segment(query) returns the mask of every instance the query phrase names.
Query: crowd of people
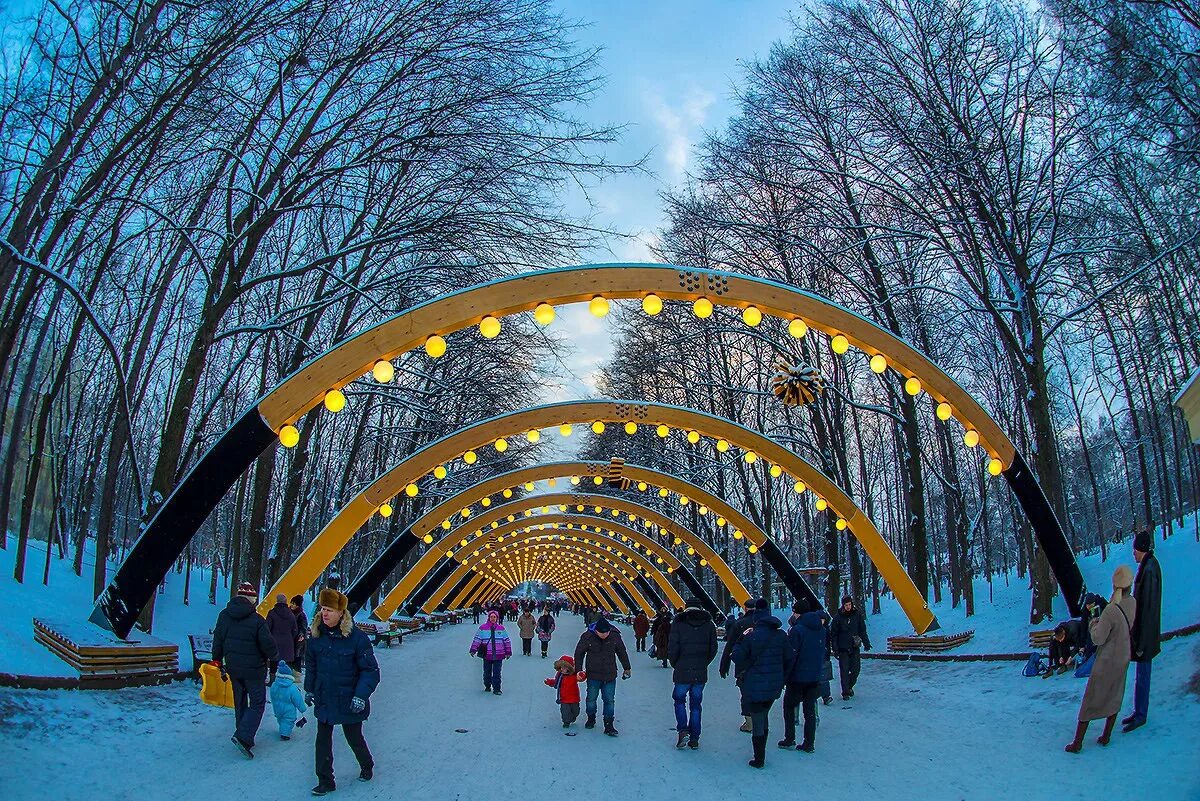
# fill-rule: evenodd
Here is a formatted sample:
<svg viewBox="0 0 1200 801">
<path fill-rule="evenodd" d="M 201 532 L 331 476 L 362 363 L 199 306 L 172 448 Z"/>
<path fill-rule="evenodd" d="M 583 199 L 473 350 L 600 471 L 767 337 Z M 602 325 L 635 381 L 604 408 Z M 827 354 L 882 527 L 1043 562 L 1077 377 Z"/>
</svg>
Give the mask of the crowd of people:
<svg viewBox="0 0 1200 801">
<path fill-rule="evenodd" d="M 733 673 L 743 716 L 741 730 L 751 734 L 753 768 L 765 767 L 770 711 L 782 696 L 783 735 L 778 748 L 815 752 L 820 702 L 832 703 L 832 659 L 837 656 L 842 700 L 852 699 L 861 668 L 861 651 L 872 649 L 864 615 L 848 595 L 831 615 L 807 598 L 794 602 L 785 627 L 765 599 L 753 599 L 726 619 L 723 649 L 713 616 L 697 598 L 688 598 L 678 614 L 662 606 L 652 618 L 639 609 L 631 621 L 636 650 L 673 669 L 671 698 L 676 722 L 676 749 L 700 748 L 704 692 L 714 660 L 722 680 Z M 304 611 L 304 597 L 279 595 L 265 618 L 256 613 L 257 590 L 244 582 L 218 617 L 213 632 L 213 659 L 233 691 L 235 731 L 230 740 L 245 757 L 251 758 L 269 694 L 282 741 L 306 724 L 308 709 L 316 720 L 314 796 L 336 790 L 332 738 L 338 725 L 357 760 L 361 782 L 373 779 L 375 763 L 362 731 L 381 675 L 369 638 L 354 625 L 346 596 L 334 589 L 321 589 L 311 624 Z M 1113 572 L 1111 598 L 1088 595 L 1085 620 L 1065 621 L 1053 631 L 1048 677 L 1091 655 L 1092 666 L 1068 752 L 1079 753 L 1090 721 L 1105 721 L 1098 743 L 1108 745 L 1122 705 L 1130 661 L 1135 665 L 1134 711 L 1121 722 L 1127 734 L 1148 721 L 1151 664 L 1160 651 L 1162 578 L 1150 533 L 1142 530 L 1132 543 L 1138 573 L 1123 564 Z M 482 662 L 484 692 L 502 695 L 502 663 L 513 656 L 513 646 L 502 620 L 516 621 L 524 656 L 533 656 L 532 640 L 539 639 L 541 658 L 547 658 L 560 613 L 567 610 L 584 618 L 585 628 L 572 651 L 553 661 L 554 675 L 544 681 L 554 689 L 563 727 L 571 736 L 583 703 L 584 728 L 595 729 L 599 712 L 604 734 L 616 738 L 616 680 L 631 677 L 632 665 L 621 631 L 602 610 L 555 601 L 540 604 L 512 600 L 471 609 L 475 622 L 486 616 L 475 632 L 468 652 Z"/>
</svg>

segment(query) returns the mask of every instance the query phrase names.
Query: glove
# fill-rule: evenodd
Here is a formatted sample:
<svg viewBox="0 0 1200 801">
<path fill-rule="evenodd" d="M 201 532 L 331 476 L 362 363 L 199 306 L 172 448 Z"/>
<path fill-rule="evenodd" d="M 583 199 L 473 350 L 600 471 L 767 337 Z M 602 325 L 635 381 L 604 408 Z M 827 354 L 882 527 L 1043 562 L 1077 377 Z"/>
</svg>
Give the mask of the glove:
<svg viewBox="0 0 1200 801">
<path fill-rule="evenodd" d="M 310 693 L 306 693 L 304 699 L 305 705 L 311 707 L 315 707 L 315 700 L 314 696 Z"/>
<path fill-rule="evenodd" d="M 630 678 L 631 674 L 631 670 L 627 669 L 623 671 L 622 675 L 622 679 L 626 679 Z"/>
<path fill-rule="evenodd" d="M 363 699 L 356 696 L 352 698 L 351 705 L 351 711 L 356 714 L 362 713 L 366 707 L 366 701 Z"/>
<path fill-rule="evenodd" d="M 307 722 L 307 717 L 302 717 L 297 720 L 296 724 L 295 724 L 297 728 L 302 728 Z"/>
<path fill-rule="evenodd" d="M 728 671 L 726 670 L 720 670 L 719 672 L 720 678 L 725 679 L 729 678 L 728 677 Z"/>
<path fill-rule="evenodd" d="M 229 677 L 225 668 L 223 664 L 218 664 L 220 675 L 222 682 L 229 682 Z"/>
</svg>

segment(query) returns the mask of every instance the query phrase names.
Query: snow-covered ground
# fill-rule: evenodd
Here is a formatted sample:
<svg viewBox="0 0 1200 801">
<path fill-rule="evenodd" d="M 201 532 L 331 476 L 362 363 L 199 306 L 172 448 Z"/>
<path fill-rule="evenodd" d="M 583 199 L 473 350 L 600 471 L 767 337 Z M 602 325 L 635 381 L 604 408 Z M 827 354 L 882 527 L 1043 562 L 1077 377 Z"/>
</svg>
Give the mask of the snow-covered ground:
<svg viewBox="0 0 1200 801">
<path fill-rule="evenodd" d="M 514 656 L 504 667 L 504 696 L 482 693 L 479 661 L 466 654 L 473 626 L 458 625 L 408 639 L 403 646 L 376 650 L 383 674 L 365 732 L 377 762 L 375 781 L 359 784 L 353 757 L 339 734 L 334 737 L 339 797 L 419 801 L 594 798 L 690 798 L 702 801 L 800 796 L 823 799 L 901 798 L 952 799 L 1042 798 L 1095 800 L 1135 786 L 1138 796 L 1166 801 L 1200 798 L 1200 760 L 1196 758 L 1195 733 L 1200 727 L 1200 687 L 1186 688 L 1200 661 L 1200 637 L 1168 642 L 1155 666 L 1151 724 L 1100 748 L 1095 725 L 1080 756 L 1066 754 L 1084 682 L 1073 678 L 1025 679 L 1013 663 L 958 664 L 866 663 L 854 700 L 822 708 L 815 755 L 774 748 L 781 731 L 781 709 L 773 708 L 766 770 L 749 769 L 750 737 L 740 733 L 736 688 L 713 673 L 705 698 L 701 750 L 675 752 L 669 674 L 642 654 L 633 654 L 634 676 L 616 689 L 618 740 L 578 727 L 578 737 L 564 737 L 551 689 L 543 685 L 554 656 L 571 651 L 582 627 L 579 618 L 563 615 L 548 658 Z M 11 801 L 46 798 L 85 801 L 126 799 L 213 798 L 295 799 L 308 796 L 313 776 L 313 726 L 304 727 L 291 742 L 281 742 L 268 706 L 253 761 L 246 761 L 232 746 L 233 711 L 204 706 L 190 682 L 165 687 L 105 692 L 0 690 L 0 795 Z"/>
</svg>

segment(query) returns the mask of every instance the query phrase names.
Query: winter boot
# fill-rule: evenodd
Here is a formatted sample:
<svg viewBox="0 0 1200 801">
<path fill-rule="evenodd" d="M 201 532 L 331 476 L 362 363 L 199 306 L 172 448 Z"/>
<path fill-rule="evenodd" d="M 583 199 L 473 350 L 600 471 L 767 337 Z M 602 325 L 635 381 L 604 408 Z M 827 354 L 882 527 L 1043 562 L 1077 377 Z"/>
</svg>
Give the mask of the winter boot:
<svg viewBox="0 0 1200 801">
<path fill-rule="evenodd" d="M 246 744 L 235 735 L 230 738 L 231 740 L 244 755 L 249 759 L 253 759 L 254 755 L 250 746 Z"/>
<path fill-rule="evenodd" d="M 752 736 L 752 742 L 754 758 L 748 762 L 749 766 L 760 769 L 764 767 L 765 763 L 765 750 L 767 737 L 763 735 L 761 736 Z"/>
<path fill-rule="evenodd" d="M 365 767 L 360 769 L 359 781 L 368 782 L 372 780 L 373 776 L 373 767 Z"/>
<path fill-rule="evenodd" d="M 814 753 L 814 747 L 811 743 L 804 742 L 797 746 L 795 750 L 802 751 L 808 753 Z"/>
<path fill-rule="evenodd" d="M 615 728 L 613 724 L 613 719 L 607 718 L 604 721 L 604 726 L 603 733 L 611 737 L 616 737 L 619 733 Z"/>
<path fill-rule="evenodd" d="M 596 719 L 594 714 L 588 714 L 585 724 L 585 728 L 590 729 L 595 728 L 596 723 Z"/>
<path fill-rule="evenodd" d="M 683 749 L 686 745 L 688 738 L 688 733 L 685 729 L 677 732 L 677 736 L 676 749 Z"/>
<path fill-rule="evenodd" d="M 743 716 L 743 722 L 739 728 L 739 731 L 746 733 L 752 733 L 752 725 L 749 716 Z"/>
<path fill-rule="evenodd" d="M 694 750 L 698 750 L 699 746 L 699 738 L 690 738 L 688 744 L 689 749 Z"/>
<path fill-rule="evenodd" d="M 311 794 L 315 796 L 323 796 L 331 792 L 334 792 L 336 788 L 334 785 L 329 785 L 322 783 L 320 783 L 311 789 Z"/>
<path fill-rule="evenodd" d="M 1077 724 L 1074 740 L 1065 747 L 1065 751 L 1072 753 L 1079 753 L 1081 749 L 1084 736 L 1088 727 L 1088 721 L 1080 721 Z"/>
<path fill-rule="evenodd" d="M 777 746 L 780 748 L 790 748 L 795 747 L 796 744 L 794 738 L 786 738 L 778 741 Z"/>
<path fill-rule="evenodd" d="M 1102 735 L 1097 738 L 1097 743 L 1102 746 L 1107 746 L 1109 743 L 1112 731 L 1116 721 L 1116 716 L 1115 714 L 1106 718 Z"/>
</svg>

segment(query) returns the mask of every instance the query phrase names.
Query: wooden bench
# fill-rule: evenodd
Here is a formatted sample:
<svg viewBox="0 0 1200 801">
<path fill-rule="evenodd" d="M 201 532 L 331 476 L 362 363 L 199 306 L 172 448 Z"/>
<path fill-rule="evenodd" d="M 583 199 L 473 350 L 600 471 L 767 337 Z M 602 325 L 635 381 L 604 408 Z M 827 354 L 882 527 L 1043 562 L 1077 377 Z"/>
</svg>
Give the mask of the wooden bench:
<svg viewBox="0 0 1200 801">
<path fill-rule="evenodd" d="M 393 629 L 403 629 L 409 632 L 414 632 L 420 630 L 421 626 L 421 622 L 414 618 L 392 618 L 388 621 Z"/>
<path fill-rule="evenodd" d="M 1054 629 L 1047 629 L 1045 630 L 1036 630 L 1029 632 L 1028 640 L 1030 648 L 1037 650 L 1048 650 L 1053 637 Z"/>
<path fill-rule="evenodd" d="M 888 652 L 906 652 L 945 651 L 963 645 L 973 637 L 973 629 L 959 634 L 941 635 L 907 636 L 893 636 L 887 638 Z"/>
<path fill-rule="evenodd" d="M 199 665 L 212 661 L 213 638 L 211 634 L 194 634 L 188 636 L 190 646 L 192 654 L 192 670 L 193 678 L 198 683 L 201 679 Z"/>
<path fill-rule="evenodd" d="M 412 633 L 413 629 L 396 629 L 384 624 L 378 624 L 370 622 L 360 622 L 355 625 L 365 633 L 372 637 L 374 645 L 385 644 L 389 649 L 394 641 L 403 644 L 403 637 Z"/>
<path fill-rule="evenodd" d="M 424 631 L 436 631 L 441 627 L 442 623 L 441 621 L 436 619 L 432 616 L 415 616 Z"/>
<path fill-rule="evenodd" d="M 175 679 L 178 674 L 178 646 L 171 642 L 134 630 L 124 641 L 112 633 L 88 622 L 53 620 L 33 618 L 34 640 L 44 646 L 78 672 L 81 688 L 114 688 L 163 684 Z"/>
</svg>

